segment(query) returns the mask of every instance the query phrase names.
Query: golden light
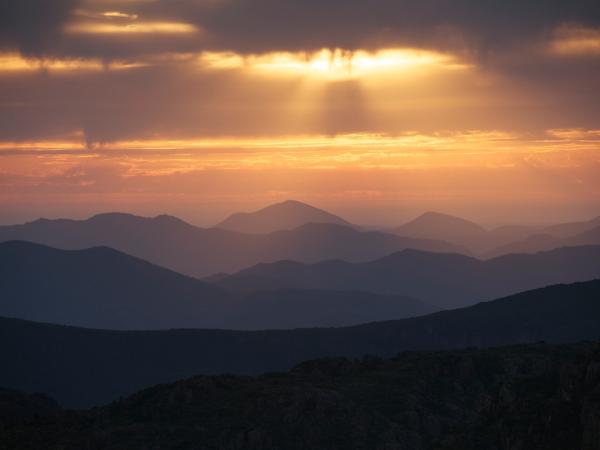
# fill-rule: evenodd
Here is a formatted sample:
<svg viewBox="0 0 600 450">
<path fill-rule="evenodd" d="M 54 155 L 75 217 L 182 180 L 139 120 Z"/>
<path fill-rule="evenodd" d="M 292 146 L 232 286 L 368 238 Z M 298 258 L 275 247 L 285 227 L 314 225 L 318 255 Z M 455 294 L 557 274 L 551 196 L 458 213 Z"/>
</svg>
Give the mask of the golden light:
<svg viewBox="0 0 600 450">
<path fill-rule="evenodd" d="M 63 31 L 70 34 L 165 34 L 188 34 L 200 32 L 198 28 L 191 24 L 176 22 L 149 22 L 138 21 L 127 23 L 111 23 L 79 22 L 68 24 Z"/>
<path fill-rule="evenodd" d="M 202 63 L 210 67 L 222 69 L 245 68 L 256 72 L 265 74 L 306 76 L 329 80 L 336 80 L 355 79 L 375 74 L 391 73 L 435 66 L 442 66 L 456 68 L 463 67 L 453 61 L 451 57 L 440 53 L 410 49 L 393 49 L 370 52 L 362 50 L 352 52 L 339 49 L 333 50 L 324 49 L 315 53 L 303 53 L 279 52 L 257 55 L 241 55 L 229 52 L 220 53 L 206 52 L 200 58 Z"/>
<path fill-rule="evenodd" d="M 0 53 L 0 73 L 7 72 L 57 71 L 55 72 L 80 71 L 117 70 L 122 70 L 143 67 L 143 63 L 122 62 L 114 61 L 106 63 L 98 59 L 55 59 L 25 58 L 19 54 L 15 53 Z"/>
<path fill-rule="evenodd" d="M 600 29 L 589 28 L 574 26 L 561 26 L 555 33 L 555 38 L 551 44 L 551 49 L 554 53 L 562 55 L 573 55 L 596 54 L 600 54 Z"/>
</svg>

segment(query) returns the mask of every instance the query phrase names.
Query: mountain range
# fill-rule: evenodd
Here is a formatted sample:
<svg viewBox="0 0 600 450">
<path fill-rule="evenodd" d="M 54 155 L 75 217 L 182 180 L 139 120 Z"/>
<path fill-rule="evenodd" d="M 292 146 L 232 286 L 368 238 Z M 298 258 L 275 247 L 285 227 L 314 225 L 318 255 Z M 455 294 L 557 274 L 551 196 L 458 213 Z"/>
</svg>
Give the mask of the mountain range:
<svg viewBox="0 0 600 450">
<path fill-rule="evenodd" d="M 582 245 L 600 245 L 600 216 L 588 221 L 565 223 L 541 227 L 512 225 L 495 228 L 489 230 L 474 222 L 450 215 L 434 212 L 428 212 L 407 223 L 389 231 L 402 236 L 416 238 L 441 240 L 465 247 L 475 254 L 487 258 L 512 253 L 531 253 L 565 246 Z"/>
<path fill-rule="evenodd" d="M 158 383 L 171 382 L 198 374 L 224 373 L 253 374 L 287 369 L 300 362 L 312 358 L 330 356 L 361 357 L 368 354 L 389 357 L 406 350 L 437 350 L 491 346 L 542 341 L 554 343 L 600 339 L 600 280 L 581 283 L 551 286 L 458 310 L 440 312 L 422 317 L 366 324 L 352 327 L 259 331 L 195 330 L 145 331 L 107 331 L 52 325 L 7 318 L 0 319 L 0 353 L 3 359 L 3 368 L 0 372 L 0 386 L 31 392 L 44 392 L 68 407 L 82 407 L 100 404 Z"/>
<path fill-rule="evenodd" d="M 0 315 L 37 321 L 94 328 L 121 329 L 216 328 L 245 329 L 258 329 L 353 325 L 365 322 L 422 315 L 439 309 L 412 298 L 351 291 L 332 292 L 313 290 L 281 289 L 269 292 L 257 292 L 241 295 L 154 265 L 106 247 L 100 247 L 83 250 L 61 250 L 22 241 L 0 242 Z"/>
<path fill-rule="evenodd" d="M 392 252 L 408 248 L 439 252 L 462 252 L 466 250 L 452 244 L 433 240 L 406 238 L 387 233 L 358 231 L 346 226 L 322 223 L 316 224 L 310 223 L 291 230 L 278 231 L 267 234 L 244 234 L 216 228 L 200 229 L 172 216 L 161 216 L 149 218 L 117 213 L 98 215 L 86 220 L 52 220 L 42 219 L 21 225 L 0 226 L 0 242 L 12 240 L 24 240 L 63 249 L 82 249 L 98 246 L 106 246 L 189 276 L 202 277 L 221 272 L 234 272 L 261 262 L 272 262 L 283 259 L 310 262 L 336 258 L 352 261 L 364 261 L 384 256 Z"/>
<path fill-rule="evenodd" d="M 350 263 L 339 260 L 308 264 L 291 261 L 284 261 L 268 264 L 260 264 L 229 276 L 211 277 L 210 281 L 222 287 L 235 291 L 249 291 L 282 288 L 309 289 L 358 290 L 390 295 L 406 295 L 418 298 L 441 308 L 455 308 L 551 284 L 564 283 L 600 278 L 600 245 L 562 248 L 534 254 L 511 254 L 487 260 L 481 260 L 464 255 L 431 253 L 414 250 L 405 250 L 370 262 Z"/>
</svg>

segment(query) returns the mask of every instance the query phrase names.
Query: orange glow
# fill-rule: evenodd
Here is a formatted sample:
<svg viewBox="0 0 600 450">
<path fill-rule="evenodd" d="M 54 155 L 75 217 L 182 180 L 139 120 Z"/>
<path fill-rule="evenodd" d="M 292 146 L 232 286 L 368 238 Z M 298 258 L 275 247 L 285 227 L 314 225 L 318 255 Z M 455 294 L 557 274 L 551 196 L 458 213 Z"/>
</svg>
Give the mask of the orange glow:
<svg viewBox="0 0 600 450">
<path fill-rule="evenodd" d="M 18 54 L 14 53 L 0 53 L 0 72 L 39 71 L 37 70 L 60 71 L 84 71 L 103 70 L 107 69 L 114 70 L 118 70 L 129 69 L 143 66 L 143 63 L 127 63 L 114 61 L 109 63 L 105 63 L 96 59 L 51 59 L 25 58 Z"/>
<path fill-rule="evenodd" d="M 111 23 L 78 22 L 69 24 L 65 28 L 65 32 L 72 34 L 108 34 L 112 35 L 125 34 L 187 34 L 196 33 L 200 30 L 195 26 L 187 23 L 171 22 L 149 22 L 137 21 L 135 22 L 119 23 L 109 22 Z"/>
<path fill-rule="evenodd" d="M 510 167 L 524 160 L 532 164 L 560 167 L 579 164 L 581 160 L 596 161 L 600 152 L 600 140 L 580 141 L 574 131 L 564 130 L 559 136 L 555 130 L 548 131 L 548 138 L 530 139 L 503 131 L 475 131 L 426 134 L 412 133 L 397 135 L 363 134 L 349 134 L 334 136 L 286 136 L 267 138 L 218 138 L 181 140 L 161 139 L 118 141 L 89 147 L 77 140 L 33 142 L 0 142 L 0 156 L 17 157 L 19 153 L 63 160 L 63 155 L 68 154 L 69 159 L 75 160 L 79 157 L 121 158 L 129 162 L 142 161 L 153 166 L 152 172 L 167 173 L 215 167 L 230 169 L 269 169 L 286 167 L 290 169 L 428 169 L 444 167 Z M 589 130 L 590 135 L 600 136 L 599 131 Z"/>
<path fill-rule="evenodd" d="M 573 26 L 563 26 L 557 30 L 555 39 L 552 43 L 551 48 L 554 53 L 562 55 L 600 54 L 600 29 L 596 29 Z"/>
</svg>

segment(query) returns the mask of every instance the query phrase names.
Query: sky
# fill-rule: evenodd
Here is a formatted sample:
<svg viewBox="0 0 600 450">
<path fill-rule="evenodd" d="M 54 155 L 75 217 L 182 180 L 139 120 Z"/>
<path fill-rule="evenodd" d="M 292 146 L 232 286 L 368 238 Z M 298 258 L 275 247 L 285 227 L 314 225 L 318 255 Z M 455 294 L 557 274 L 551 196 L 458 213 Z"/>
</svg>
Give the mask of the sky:
<svg viewBox="0 0 600 450">
<path fill-rule="evenodd" d="M 32 0 L 0 1 L 0 223 L 18 223 L 41 217 L 87 217 L 99 212 L 122 211 L 143 215 L 172 214 L 206 227 L 234 212 L 254 209 L 290 198 L 312 203 L 360 224 L 393 226 L 429 210 L 460 215 L 491 226 L 508 223 L 544 223 L 600 216 L 600 2 L 594 0 Z"/>
</svg>

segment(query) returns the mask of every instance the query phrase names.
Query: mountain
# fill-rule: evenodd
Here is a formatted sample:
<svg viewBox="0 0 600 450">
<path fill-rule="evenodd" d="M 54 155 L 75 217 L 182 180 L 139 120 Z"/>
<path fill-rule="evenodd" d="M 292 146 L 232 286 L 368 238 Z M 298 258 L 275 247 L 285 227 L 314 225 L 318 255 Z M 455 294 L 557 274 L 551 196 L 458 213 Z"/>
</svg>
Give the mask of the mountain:
<svg viewBox="0 0 600 450">
<path fill-rule="evenodd" d="M 40 410 L 39 402 L 26 395 L 13 393 L 0 404 L 0 427 L 0 439 L 6 448 L 83 449 L 98 450 L 151 448 L 182 449 L 202 448 L 223 450 L 262 449 L 322 449 L 357 450 L 361 449 L 464 450 L 524 449 L 531 450 L 599 449 L 600 412 L 600 343 L 582 343 L 556 346 L 542 344 L 443 352 L 402 353 L 390 360 L 371 358 L 356 360 L 330 358 L 304 362 L 288 372 L 251 377 L 230 376 L 199 376 L 171 384 L 152 387 L 106 406 L 87 411 L 61 411 L 57 408 Z"/>
<path fill-rule="evenodd" d="M 341 292 L 309 290 L 281 290 L 243 295 L 234 295 L 196 279 L 179 274 L 105 247 L 73 251 L 60 250 L 26 242 L 12 241 L 0 244 L 0 315 L 4 316 L 59 324 L 112 329 L 222 328 L 257 329 L 352 325 L 370 321 L 409 317 L 430 313 L 438 309 L 411 298 L 345 291 Z"/>
<path fill-rule="evenodd" d="M 532 291 L 454 311 L 445 311 L 422 317 L 339 328 L 323 328 L 271 331 L 180 330 L 158 331 L 104 331 L 44 324 L 13 319 L 0 318 L 0 350 L 3 366 L 0 372 L 0 386 L 30 392 L 44 392 L 68 407 L 82 407 L 103 403 L 151 385 L 173 381 L 195 375 L 220 373 L 251 374 L 287 369 L 300 362 L 312 358 L 334 356 L 361 357 L 367 354 L 389 357 L 406 350 L 437 350 L 492 346 L 543 341 L 556 343 L 595 339 L 600 338 L 600 280 L 568 285 L 558 285 Z"/>
<path fill-rule="evenodd" d="M 462 252 L 467 250 L 444 242 L 429 240 L 406 238 L 379 232 L 361 232 L 348 227 L 332 224 L 307 224 L 292 230 L 279 231 L 263 235 L 244 234 L 215 228 L 204 229 L 193 226 L 171 216 L 162 216 L 147 218 L 123 214 L 112 213 L 98 215 L 86 220 L 50 220 L 42 219 L 26 224 L 0 227 L 0 242 L 12 240 L 24 240 L 64 249 L 82 249 L 99 246 L 106 246 L 189 276 L 202 277 L 221 272 L 234 272 L 261 262 L 270 262 L 286 259 L 309 262 L 338 258 L 350 261 L 365 261 L 407 248 L 444 252 Z"/>
<path fill-rule="evenodd" d="M 549 234 L 556 237 L 563 238 L 567 238 L 584 233 L 600 226 L 600 215 L 590 220 L 577 222 L 566 223 L 553 225 L 545 227 L 541 232 L 545 234 Z"/>
<path fill-rule="evenodd" d="M 481 226 L 473 222 L 453 216 L 434 212 L 426 212 L 415 219 L 399 227 L 392 230 L 395 234 L 408 237 L 417 238 L 438 239 L 465 246 L 471 249 L 477 249 L 483 244 L 487 236 L 487 230 Z"/>
<path fill-rule="evenodd" d="M 600 245 L 600 225 L 587 230 L 573 236 L 563 238 L 548 234 L 535 234 L 523 240 L 504 245 L 487 252 L 485 256 L 492 258 L 496 256 L 514 253 L 533 253 L 563 247 L 585 245 Z M 563 230 L 561 227 L 559 230 Z"/>
<path fill-rule="evenodd" d="M 566 246 L 596 244 L 600 244 L 598 240 L 586 240 L 572 241 L 571 238 L 594 229 L 600 227 L 600 217 L 587 221 L 558 224 L 545 227 L 538 227 L 514 225 L 503 226 L 488 230 L 473 222 L 457 217 L 434 212 L 428 212 L 413 220 L 390 231 L 398 235 L 415 238 L 440 240 L 466 247 L 475 254 L 485 257 L 492 257 L 512 253 L 533 252 Z"/>
<path fill-rule="evenodd" d="M 257 211 L 249 213 L 235 213 L 220 223 L 215 226 L 219 228 L 242 233 L 253 233 L 264 234 L 282 230 L 291 230 L 310 223 L 326 223 L 352 227 L 354 226 L 342 218 L 307 204 L 297 201 L 290 200 L 271 205 Z"/>
<path fill-rule="evenodd" d="M 223 305 L 232 301 L 231 296 L 217 287 L 157 266 L 106 247 L 100 247 L 75 251 L 61 250 L 21 241 L 11 241 L 0 244 L 0 315 L 37 321 L 97 328 L 124 329 L 139 329 L 220 326 L 223 322 Z"/>
<path fill-rule="evenodd" d="M 283 261 L 270 264 L 260 264 L 229 276 L 222 276 L 212 281 L 223 288 L 240 292 L 279 288 L 353 290 L 368 291 L 387 295 L 402 294 L 421 299 L 441 308 L 450 308 L 472 304 L 478 301 L 495 298 L 552 284 L 584 281 L 600 277 L 600 246 L 582 246 L 584 247 L 563 248 L 541 253 L 508 255 L 484 261 L 463 255 L 430 253 L 413 250 L 405 250 L 374 261 L 361 263 L 349 263 L 342 261 L 326 261 L 310 265 L 291 261 Z"/>
</svg>

